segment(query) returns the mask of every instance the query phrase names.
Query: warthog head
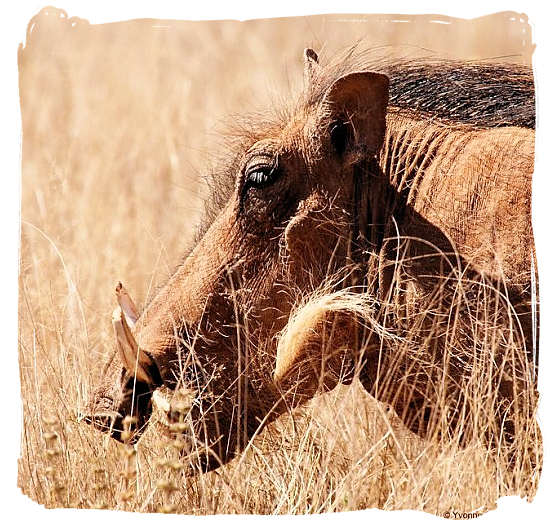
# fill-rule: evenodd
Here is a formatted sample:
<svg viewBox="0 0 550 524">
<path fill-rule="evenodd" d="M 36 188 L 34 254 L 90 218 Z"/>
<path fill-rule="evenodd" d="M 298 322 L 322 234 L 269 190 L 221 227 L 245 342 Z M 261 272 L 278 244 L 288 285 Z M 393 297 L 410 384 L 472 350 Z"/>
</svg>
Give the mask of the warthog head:
<svg viewBox="0 0 550 524">
<path fill-rule="evenodd" d="M 244 121 L 227 161 L 211 175 L 214 188 L 197 243 L 181 266 L 140 315 L 122 285 L 116 290 L 119 304 L 113 318 L 118 348 L 102 385 L 91 400 L 85 419 L 121 441 L 137 441 L 153 414 L 165 413 L 164 425 L 172 431 L 187 431 L 190 461 L 206 470 L 225 462 L 245 447 L 264 424 L 319 392 L 356 377 L 377 400 L 390 404 L 408 428 L 420 435 L 456 433 L 463 443 L 477 430 L 491 446 L 513 441 L 520 409 L 530 414 L 534 400 L 528 396 L 533 342 L 531 305 L 532 269 L 529 258 L 515 244 L 520 237 L 532 251 L 532 232 L 529 224 L 533 131 L 520 127 L 534 122 L 532 74 L 515 66 L 493 85 L 486 82 L 505 66 L 403 63 L 401 73 L 384 68 L 393 79 L 390 109 L 388 77 L 351 62 L 320 68 L 315 51 L 305 50 L 305 92 L 283 112 Z M 485 328 L 483 340 L 511 342 L 475 350 L 481 324 Z M 480 398 L 489 398 L 482 423 L 477 419 Z M 477 384 L 486 389 L 464 394 Z"/>
<path fill-rule="evenodd" d="M 342 274 L 343 281 L 352 282 L 354 254 L 357 248 L 360 178 L 375 160 L 384 139 L 389 80 L 385 75 L 365 71 L 342 75 L 329 84 L 319 80 L 317 55 L 311 50 L 305 50 L 306 93 L 295 111 L 279 122 L 271 122 L 257 131 L 250 128 L 241 148 L 227 168 L 233 185 L 187 259 L 138 319 L 133 319 L 132 307 L 123 307 L 115 321 L 120 348 L 106 386 L 95 395 L 90 420 L 120 439 L 126 414 L 137 418 L 134 440 L 150 415 L 153 392 L 162 385 L 163 391 L 192 390 L 194 399 L 189 415 L 194 436 L 210 451 L 201 457 L 203 468 L 211 468 L 233 456 L 268 419 L 310 397 L 319 388 L 332 388 L 338 377 L 353 372 L 352 358 L 315 358 L 315 344 L 308 345 L 307 356 L 299 351 L 277 352 L 277 336 L 287 323 L 292 310 L 301 297 L 318 287 L 329 275 Z M 342 319 L 334 352 L 350 346 L 352 334 Z"/>
</svg>

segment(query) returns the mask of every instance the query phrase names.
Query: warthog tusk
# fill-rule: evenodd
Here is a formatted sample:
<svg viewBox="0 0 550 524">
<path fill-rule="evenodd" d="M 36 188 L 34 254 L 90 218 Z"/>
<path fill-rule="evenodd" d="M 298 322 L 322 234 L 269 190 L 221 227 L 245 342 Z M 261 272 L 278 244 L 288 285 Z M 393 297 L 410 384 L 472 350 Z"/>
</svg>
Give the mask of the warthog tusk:
<svg viewBox="0 0 550 524">
<path fill-rule="evenodd" d="M 115 291 L 117 298 L 118 303 L 122 309 L 126 320 L 130 328 L 133 329 L 137 320 L 139 315 L 136 306 L 128 292 L 126 290 L 120 281 L 116 287 Z"/>
<path fill-rule="evenodd" d="M 134 304 L 120 282 L 116 289 L 117 297 L 121 305 L 113 310 L 112 321 L 115 332 L 118 350 L 124 366 L 130 373 L 134 372 L 137 380 L 151 384 L 153 381 L 147 370 L 151 368 L 153 363 L 149 356 L 143 351 L 139 347 L 134 337 L 131 329 L 126 319 L 126 308 L 130 311 L 130 317 L 137 320 L 136 309 Z"/>
</svg>

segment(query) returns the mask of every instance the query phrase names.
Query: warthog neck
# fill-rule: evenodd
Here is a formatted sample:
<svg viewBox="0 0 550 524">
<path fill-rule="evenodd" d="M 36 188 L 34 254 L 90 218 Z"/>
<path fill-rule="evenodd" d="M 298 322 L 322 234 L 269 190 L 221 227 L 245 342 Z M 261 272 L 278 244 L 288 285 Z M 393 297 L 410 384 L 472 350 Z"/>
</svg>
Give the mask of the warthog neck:
<svg viewBox="0 0 550 524">
<path fill-rule="evenodd" d="M 402 112 L 389 112 L 387 119 L 387 127 L 386 138 L 380 156 L 380 165 L 387 181 L 400 196 L 403 204 L 414 205 L 420 183 L 426 172 L 436 164 L 441 162 L 443 158 L 448 159 L 460 153 L 466 141 L 470 140 L 475 128 L 471 126 L 452 126 L 446 125 L 439 121 L 415 118 Z"/>
<path fill-rule="evenodd" d="M 530 305 L 532 300 L 534 251 L 531 221 L 531 183 L 534 153 L 534 130 L 516 127 L 483 128 L 470 125 L 451 125 L 441 121 L 416 119 L 402 112 L 389 111 L 386 136 L 377 167 L 370 165 L 364 191 L 366 222 L 364 228 L 366 238 L 370 240 L 368 264 L 371 288 L 375 280 L 380 299 L 388 299 L 388 293 L 399 294 L 404 286 L 396 283 L 396 268 L 407 275 L 419 293 L 429 294 L 438 287 L 441 275 L 456 272 L 463 279 L 474 282 L 485 282 L 489 288 L 504 289 L 524 325 L 523 332 L 530 345 Z"/>
</svg>

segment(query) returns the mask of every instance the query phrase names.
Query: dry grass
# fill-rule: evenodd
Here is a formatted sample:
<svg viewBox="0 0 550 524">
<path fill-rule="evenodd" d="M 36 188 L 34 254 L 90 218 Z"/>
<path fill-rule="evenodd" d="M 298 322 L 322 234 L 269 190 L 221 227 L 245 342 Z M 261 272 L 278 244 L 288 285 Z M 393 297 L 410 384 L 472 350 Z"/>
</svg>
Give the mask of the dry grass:
<svg viewBox="0 0 550 524">
<path fill-rule="evenodd" d="M 23 124 L 22 236 L 20 282 L 20 365 L 24 418 L 18 485 L 29 497 L 48 506 L 104 507 L 140 511 L 170 510 L 188 513 L 308 513 L 378 507 L 389 509 L 416 508 L 439 514 L 450 509 L 463 512 L 489 510 L 500 496 L 514 493 L 532 497 L 537 486 L 541 444 L 532 418 L 526 418 L 515 452 L 521 458 L 509 469 L 504 451 L 488 454 L 480 437 L 462 448 L 455 438 L 422 440 L 408 431 L 384 405 L 374 402 L 355 381 L 350 387 L 342 386 L 277 421 L 256 438 L 241 457 L 215 472 L 188 479 L 179 465 L 177 449 L 148 429 L 134 454 L 75 419 L 114 344 L 109 319 L 113 304 L 112 286 L 121 276 L 142 304 L 173 269 L 184 250 L 200 214 L 205 187 L 198 174 L 216 148 L 215 122 L 226 114 L 268 103 L 270 90 L 282 92 L 301 78 L 300 50 L 308 44 L 329 51 L 346 46 L 368 33 L 368 46 L 409 43 L 461 58 L 485 58 L 513 54 L 529 64 L 531 46 L 522 47 L 522 26 L 499 19 L 474 21 L 472 31 L 461 22 L 446 28 L 420 21 L 414 24 L 393 24 L 372 18 L 361 24 L 336 22 L 334 18 L 248 23 L 173 24 L 171 31 L 152 29 L 147 21 L 90 28 L 80 21 L 74 28 L 51 13 L 39 19 L 20 58 L 20 82 Z M 489 315 L 478 308 L 469 318 L 477 336 L 474 346 L 490 361 L 507 331 L 487 338 Z M 494 392 L 479 387 L 488 368 L 480 364 L 465 385 L 465 396 L 481 407 L 494 399 Z M 414 349 L 417 341 L 398 332 L 397 352 Z M 536 395 L 532 384 L 523 405 L 534 405 Z M 478 428 L 491 423 L 486 413 L 479 409 Z M 391 334 L 392 324 L 379 317 L 374 320 Z M 509 354 L 517 355 L 522 348 L 510 339 Z M 464 341 L 449 340 L 449 353 Z M 535 461 L 535 475 L 525 456 Z M 324 307 L 343 305 L 325 300 Z M 486 31 L 497 23 L 500 31 Z"/>
</svg>

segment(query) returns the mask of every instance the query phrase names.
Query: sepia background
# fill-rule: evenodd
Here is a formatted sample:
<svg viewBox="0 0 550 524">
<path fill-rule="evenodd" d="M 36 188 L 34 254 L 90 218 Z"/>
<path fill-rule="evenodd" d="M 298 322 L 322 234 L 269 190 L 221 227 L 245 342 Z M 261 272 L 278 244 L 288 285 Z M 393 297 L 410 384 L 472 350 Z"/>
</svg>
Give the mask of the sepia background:
<svg viewBox="0 0 550 524">
<path fill-rule="evenodd" d="M 126 484 L 121 476 L 126 459 L 120 446 L 76 421 L 76 416 L 114 346 L 109 316 L 115 304 L 114 286 L 120 278 L 142 306 L 179 263 L 193 235 L 208 190 L 202 178 L 219 153 L 225 124 L 237 113 L 255 111 L 284 99 L 302 86 L 302 49 L 310 46 L 319 52 L 321 61 L 352 45 L 379 50 L 390 56 L 433 56 L 466 59 L 501 60 L 530 64 L 533 48 L 527 19 L 515 13 L 502 13 L 474 20 L 458 20 L 445 17 L 377 15 L 337 15 L 238 22 L 182 22 L 170 20 L 143 20 L 94 25 L 55 8 L 46 8 L 30 21 L 25 42 L 19 50 L 20 94 L 23 131 L 19 347 L 24 420 L 18 485 L 33 499 L 50 506 L 104 507 L 155 512 L 172 504 L 174 510 L 189 513 L 237 512 L 300 513 L 381 507 L 388 509 L 416 508 L 438 513 L 452 507 L 463 511 L 486 510 L 507 490 L 533 496 L 537 479 L 494 479 L 495 471 L 480 466 L 476 449 L 436 452 L 402 429 L 388 431 L 387 415 L 358 388 L 339 389 L 305 408 L 300 424 L 283 420 L 246 458 L 198 481 L 176 478 L 184 489 L 168 495 L 157 488 L 164 473 L 156 465 L 166 450 L 148 433 L 139 450 L 139 466 L 131 497 L 126 497 Z M 298 436 L 304 447 L 294 450 Z"/>
</svg>

